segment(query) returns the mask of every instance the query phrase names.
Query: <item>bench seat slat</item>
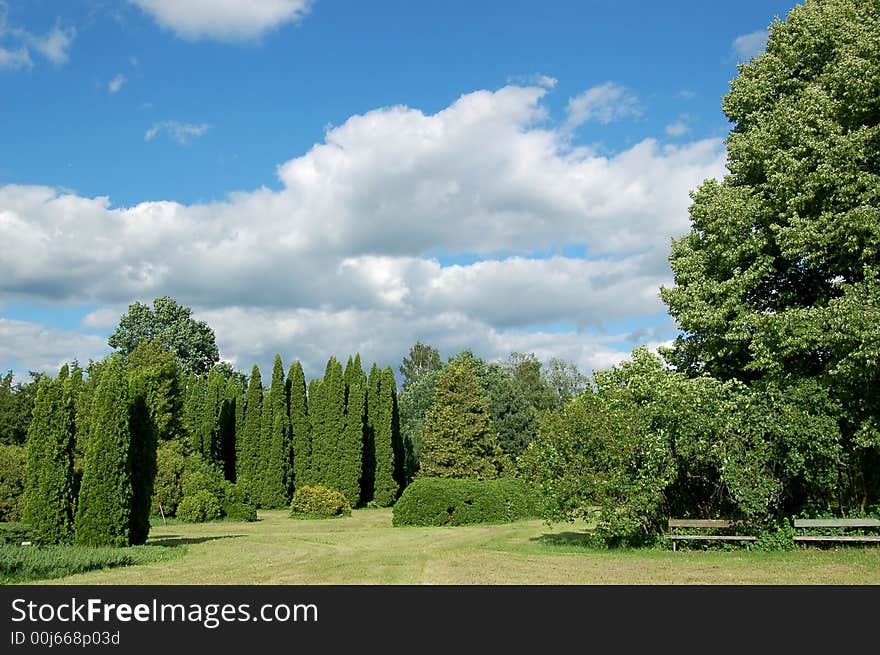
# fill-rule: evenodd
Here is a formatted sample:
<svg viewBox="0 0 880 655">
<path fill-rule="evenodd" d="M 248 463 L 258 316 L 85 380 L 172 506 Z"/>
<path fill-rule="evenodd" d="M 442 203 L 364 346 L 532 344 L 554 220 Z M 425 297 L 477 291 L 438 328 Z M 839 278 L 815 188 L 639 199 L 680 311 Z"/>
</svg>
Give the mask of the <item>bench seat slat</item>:
<svg viewBox="0 0 880 655">
<path fill-rule="evenodd" d="M 861 518 L 855 519 L 795 519 L 794 524 L 794 528 L 880 528 L 880 519 Z"/>
</svg>

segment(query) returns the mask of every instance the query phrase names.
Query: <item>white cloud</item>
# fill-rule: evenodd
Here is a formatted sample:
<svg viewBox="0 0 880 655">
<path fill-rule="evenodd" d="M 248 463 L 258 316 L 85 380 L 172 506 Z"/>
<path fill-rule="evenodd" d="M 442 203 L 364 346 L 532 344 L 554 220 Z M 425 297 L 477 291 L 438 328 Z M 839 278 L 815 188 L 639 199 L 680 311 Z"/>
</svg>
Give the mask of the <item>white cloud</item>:
<svg viewBox="0 0 880 655">
<path fill-rule="evenodd" d="M 34 323 L 9 319 L 0 317 L 0 362 L 4 363 L 4 370 L 13 369 L 17 377 L 30 370 L 53 374 L 57 373 L 61 366 L 76 359 L 85 366 L 90 358 L 97 359 L 108 351 L 104 337 L 50 328 Z M 20 362 L 20 367 L 16 368 L 10 365 L 11 362 Z"/>
<path fill-rule="evenodd" d="M 766 28 L 736 37 L 732 44 L 732 49 L 736 57 L 741 61 L 746 61 L 757 55 L 765 49 L 769 36 L 769 32 Z"/>
<path fill-rule="evenodd" d="M 76 30 L 72 27 L 63 28 L 58 25 L 44 35 L 34 35 L 21 31 L 27 43 L 52 63 L 58 65 L 64 64 L 68 59 L 70 49 L 76 36 Z"/>
<path fill-rule="evenodd" d="M 206 38 L 228 41 L 239 41 L 255 39 L 269 31 L 288 23 L 296 23 L 302 20 L 310 8 L 311 0 L 129 0 L 153 16 L 160 25 L 173 31 L 180 37 L 191 40 Z"/>
<path fill-rule="evenodd" d="M 163 132 L 180 145 L 187 145 L 194 138 L 202 137 L 208 130 L 210 126 L 207 124 L 202 124 L 182 123 L 174 120 L 158 122 L 152 126 L 145 132 L 144 141 L 151 141 Z"/>
<path fill-rule="evenodd" d="M 569 100 L 567 109 L 569 127 L 575 127 L 589 121 L 595 121 L 604 125 L 626 117 L 640 115 L 640 110 L 637 97 L 625 87 L 612 82 L 608 82 L 589 89 Z"/>
<path fill-rule="evenodd" d="M 360 351 L 364 357 L 394 364 L 418 338 L 450 354 L 467 346 L 486 357 L 505 357 L 511 350 L 564 355 L 584 366 L 625 356 L 625 350 L 604 331 L 664 311 L 656 292 L 670 276 L 667 260 L 670 238 L 688 230 L 688 192 L 708 177 L 723 176 L 725 155 L 721 140 L 696 141 L 672 147 L 647 139 L 616 155 L 604 156 L 571 147 L 565 126 L 547 126 L 543 87 L 512 87 L 469 93 L 432 116 L 402 105 L 355 116 L 327 132 L 322 143 L 277 167 L 281 190 L 260 189 L 234 193 L 222 202 L 186 205 L 168 200 L 115 208 L 107 197 L 88 198 L 42 186 L 0 185 L 0 300 L 61 301 L 101 306 L 82 321 L 85 327 L 110 330 L 128 303 L 168 294 L 192 308 L 215 328 L 223 356 L 246 368 L 254 361 L 269 362 L 276 351 L 320 368 L 329 355 Z M 586 251 L 586 258 L 556 254 L 574 248 Z M 461 255 L 470 263 L 448 264 L 445 257 Z M 161 123 L 151 138 L 168 129 Z"/>
<path fill-rule="evenodd" d="M 665 126 L 665 130 L 666 134 L 675 138 L 682 137 L 690 131 L 690 124 L 692 120 L 691 116 L 687 114 L 681 114 L 676 121 Z"/>
<path fill-rule="evenodd" d="M 9 49 L 0 47 L 0 70 L 15 71 L 33 67 L 33 62 L 26 47 L 20 47 L 16 49 Z"/>
<path fill-rule="evenodd" d="M 126 81 L 126 76 L 120 73 L 108 82 L 108 91 L 110 94 L 114 94 L 121 90 L 122 87 Z"/>
<path fill-rule="evenodd" d="M 44 34 L 40 35 L 8 22 L 6 16 L 6 2 L 0 2 L 0 40 L 7 42 L 0 44 L 0 70 L 20 70 L 34 67 L 31 51 L 34 51 L 50 62 L 58 66 L 65 64 L 69 57 L 69 51 L 76 36 L 76 31 L 74 27 L 62 27 L 59 23 L 52 29 Z"/>
</svg>

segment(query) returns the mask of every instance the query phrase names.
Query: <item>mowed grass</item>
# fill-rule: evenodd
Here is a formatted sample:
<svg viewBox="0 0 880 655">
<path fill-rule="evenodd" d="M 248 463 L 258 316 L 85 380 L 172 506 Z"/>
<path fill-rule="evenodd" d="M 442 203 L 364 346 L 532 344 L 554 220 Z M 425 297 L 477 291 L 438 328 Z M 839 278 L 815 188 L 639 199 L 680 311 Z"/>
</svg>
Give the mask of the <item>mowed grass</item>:
<svg viewBox="0 0 880 655">
<path fill-rule="evenodd" d="M 585 524 L 560 524 L 549 527 L 539 519 L 511 524 L 439 528 L 391 527 L 391 510 L 362 509 L 347 517 L 325 520 L 294 520 L 283 511 L 260 512 L 259 522 L 154 525 L 148 544 L 172 547 L 185 546 L 183 555 L 167 561 L 85 573 L 45 582 L 49 584 L 377 584 L 382 585 L 405 584 L 559 584 L 880 584 L 880 548 L 803 549 L 787 552 L 722 551 L 596 550 L 584 546 Z"/>
</svg>

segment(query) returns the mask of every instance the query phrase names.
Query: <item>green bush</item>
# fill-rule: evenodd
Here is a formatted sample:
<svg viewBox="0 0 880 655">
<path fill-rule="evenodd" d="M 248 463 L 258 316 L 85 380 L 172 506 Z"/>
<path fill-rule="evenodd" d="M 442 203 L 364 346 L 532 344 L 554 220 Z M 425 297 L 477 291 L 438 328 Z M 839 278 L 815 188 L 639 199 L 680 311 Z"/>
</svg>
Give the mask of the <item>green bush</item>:
<svg viewBox="0 0 880 655">
<path fill-rule="evenodd" d="M 21 545 L 22 542 L 30 541 L 34 542 L 34 535 L 29 525 L 22 522 L 12 522 L 8 523 L 0 523 L 0 545 L 6 544 L 9 545 Z"/>
<path fill-rule="evenodd" d="M 153 515 L 174 516 L 180 503 L 184 496 L 183 485 L 183 480 L 186 468 L 186 459 L 183 453 L 182 445 L 176 441 L 170 441 L 161 444 L 156 451 L 157 466 L 152 503 Z"/>
<path fill-rule="evenodd" d="M 23 508 L 23 498 L 25 478 L 26 449 L 22 446 L 13 445 L 0 445 L 0 521 L 20 521 Z"/>
<path fill-rule="evenodd" d="M 296 489 L 290 506 L 291 516 L 300 517 L 330 517 L 351 514 L 351 507 L 349 502 L 341 492 L 328 488 L 322 485 L 304 486 Z"/>
<path fill-rule="evenodd" d="M 419 478 L 409 485 L 394 506 L 392 524 L 396 526 L 411 525 L 426 526 L 459 525 L 482 523 L 504 523 L 539 516 L 539 499 L 524 481 L 512 478 L 484 480 L 434 478 Z"/>
<path fill-rule="evenodd" d="M 176 516 L 179 520 L 187 522 L 203 522 L 216 519 L 222 517 L 222 509 L 219 501 L 216 496 L 206 489 L 197 490 L 192 496 L 185 496 L 178 506 Z"/>
<path fill-rule="evenodd" d="M 222 470 L 219 466 L 208 461 L 196 453 L 186 458 L 185 467 L 182 479 L 182 489 L 184 497 L 190 497 L 203 490 L 209 492 L 217 499 L 224 498 L 227 484 Z"/>
<path fill-rule="evenodd" d="M 232 521 L 244 521 L 251 522 L 257 520 L 257 512 L 255 507 L 250 504 L 238 502 L 226 503 L 223 508 L 223 514 L 226 519 Z"/>
</svg>

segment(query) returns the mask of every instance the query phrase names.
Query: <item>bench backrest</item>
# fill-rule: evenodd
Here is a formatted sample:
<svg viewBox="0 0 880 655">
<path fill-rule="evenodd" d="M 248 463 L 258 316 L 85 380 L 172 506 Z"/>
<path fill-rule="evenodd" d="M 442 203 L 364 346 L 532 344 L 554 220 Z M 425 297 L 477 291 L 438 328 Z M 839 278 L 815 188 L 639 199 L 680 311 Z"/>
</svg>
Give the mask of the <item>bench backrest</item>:
<svg viewBox="0 0 880 655">
<path fill-rule="evenodd" d="M 718 519 L 669 519 L 668 524 L 668 528 L 727 528 L 731 527 L 731 521 Z"/>
<path fill-rule="evenodd" d="M 862 518 L 854 518 L 852 519 L 795 519 L 794 524 L 794 528 L 880 528 L 880 519 Z"/>
</svg>

